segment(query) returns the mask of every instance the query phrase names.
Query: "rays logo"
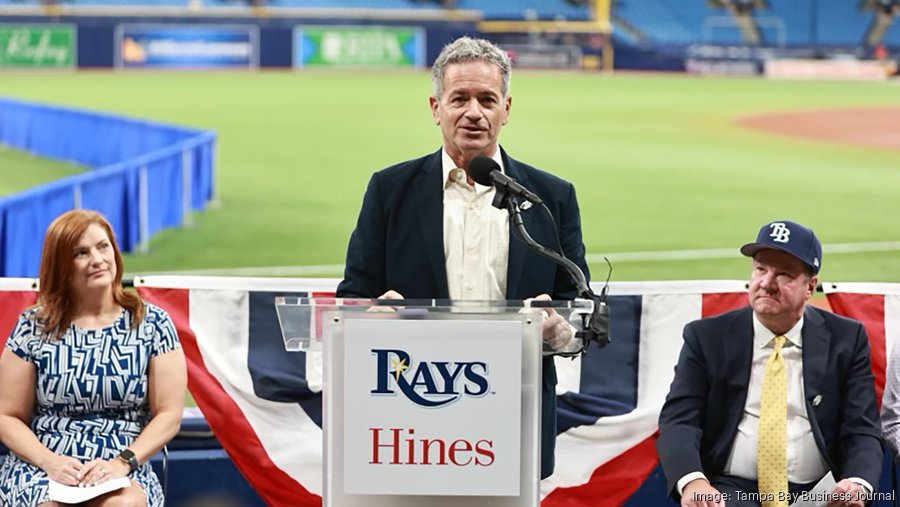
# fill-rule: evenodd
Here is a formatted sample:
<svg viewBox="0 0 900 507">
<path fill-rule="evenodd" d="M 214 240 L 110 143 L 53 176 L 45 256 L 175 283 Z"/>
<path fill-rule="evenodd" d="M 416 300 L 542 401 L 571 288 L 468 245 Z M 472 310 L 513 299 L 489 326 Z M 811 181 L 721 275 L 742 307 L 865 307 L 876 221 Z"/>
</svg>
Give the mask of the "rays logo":
<svg viewBox="0 0 900 507">
<path fill-rule="evenodd" d="M 396 395 L 395 388 L 414 403 L 427 408 L 445 407 L 464 396 L 479 397 L 489 393 L 488 368 L 486 363 L 475 361 L 468 362 L 424 361 L 414 365 L 410 354 L 405 351 L 397 349 L 371 349 L 372 354 L 376 357 L 377 365 L 376 388 L 370 392 L 374 395 Z"/>
</svg>

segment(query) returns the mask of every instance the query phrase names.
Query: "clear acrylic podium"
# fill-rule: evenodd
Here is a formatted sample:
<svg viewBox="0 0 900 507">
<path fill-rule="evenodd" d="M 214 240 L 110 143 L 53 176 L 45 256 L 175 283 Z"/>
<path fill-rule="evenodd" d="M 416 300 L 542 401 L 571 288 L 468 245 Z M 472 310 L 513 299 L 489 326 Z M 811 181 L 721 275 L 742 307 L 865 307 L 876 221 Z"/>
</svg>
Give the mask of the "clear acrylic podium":
<svg viewBox="0 0 900 507">
<path fill-rule="evenodd" d="M 472 506 L 535 507 L 539 505 L 541 378 L 541 355 L 581 350 L 581 340 L 575 335 L 593 309 L 593 301 L 496 301 L 384 300 L 325 298 L 278 298 L 275 303 L 287 351 L 323 352 L 324 506 L 329 507 L 467 507 Z M 573 337 L 561 350 L 548 350 L 542 339 L 542 323 L 550 308 L 564 318 Z"/>
</svg>

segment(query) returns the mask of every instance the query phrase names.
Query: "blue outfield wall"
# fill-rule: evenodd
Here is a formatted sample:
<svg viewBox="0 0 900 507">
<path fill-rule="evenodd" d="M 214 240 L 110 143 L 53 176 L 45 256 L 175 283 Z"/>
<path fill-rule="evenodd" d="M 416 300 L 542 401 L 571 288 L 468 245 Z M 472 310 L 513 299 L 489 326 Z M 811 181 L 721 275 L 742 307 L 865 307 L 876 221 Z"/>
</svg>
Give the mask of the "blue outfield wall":
<svg viewBox="0 0 900 507">
<path fill-rule="evenodd" d="M 76 163 L 90 168 L 86 172 L 0 199 L 0 277 L 37 277 L 44 232 L 52 220 L 63 212 L 78 208 L 92 209 L 103 213 L 112 225 L 121 249 L 126 252 L 146 249 L 151 236 L 165 228 L 188 225 L 191 211 L 202 210 L 213 197 L 215 133 L 111 115 L 0 98 L 0 144 L 44 157 Z"/>
</svg>

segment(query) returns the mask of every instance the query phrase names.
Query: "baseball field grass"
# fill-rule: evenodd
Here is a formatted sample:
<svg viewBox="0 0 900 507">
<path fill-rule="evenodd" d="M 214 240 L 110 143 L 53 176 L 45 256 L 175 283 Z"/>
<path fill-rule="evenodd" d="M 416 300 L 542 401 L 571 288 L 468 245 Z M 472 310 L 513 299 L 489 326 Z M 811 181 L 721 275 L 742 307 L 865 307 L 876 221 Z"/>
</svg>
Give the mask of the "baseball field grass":
<svg viewBox="0 0 900 507">
<path fill-rule="evenodd" d="M 50 160 L 0 146 L 0 192 L 0 196 L 22 191 L 35 186 L 76 174 L 85 170 L 86 168 L 71 164 Z"/>
<path fill-rule="evenodd" d="M 826 245 L 821 280 L 900 282 L 900 151 L 784 137 L 739 127 L 734 120 L 747 115 L 790 110 L 900 106 L 900 90 L 895 83 L 797 82 L 654 75 L 613 75 L 515 71 L 512 82 L 512 113 L 500 141 L 510 155 L 576 183 L 586 245 L 595 279 L 605 275 L 604 254 L 614 263 L 613 280 L 744 279 L 750 267 L 736 248 L 753 239 L 759 227 L 772 219 L 789 218 L 811 226 Z M 130 274 L 203 269 L 233 274 L 232 268 L 282 267 L 285 274 L 337 277 L 369 176 L 377 169 L 439 149 L 441 136 L 428 111 L 431 78 L 423 71 L 283 72 L 252 73 L 146 72 L 5 73 L 0 80 L 0 95 L 114 113 L 218 131 L 218 202 L 195 217 L 193 228 L 166 231 L 153 238 L 149 255 L 128 255 L 125 267 Z M 77 171 L 5 150 L 0 151 L 0 196 Z"/>
</svg>

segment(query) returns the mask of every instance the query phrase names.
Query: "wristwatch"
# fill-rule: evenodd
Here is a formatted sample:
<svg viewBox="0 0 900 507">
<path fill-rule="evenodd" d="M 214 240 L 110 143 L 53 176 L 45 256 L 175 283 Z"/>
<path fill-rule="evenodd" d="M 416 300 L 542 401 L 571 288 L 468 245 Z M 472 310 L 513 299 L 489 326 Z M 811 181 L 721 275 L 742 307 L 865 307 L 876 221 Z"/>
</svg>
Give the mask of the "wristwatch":
<svg viewBox="0 0 900 507">
<path fill-rule="evenodd" d="M 134 472 L 138 469 L 139 465 L 138 461 L 133 451 L 127 448 L 118 453 L 117 458 L 123 461 L 129 465 L 130 472 Z"/>
</svg>

